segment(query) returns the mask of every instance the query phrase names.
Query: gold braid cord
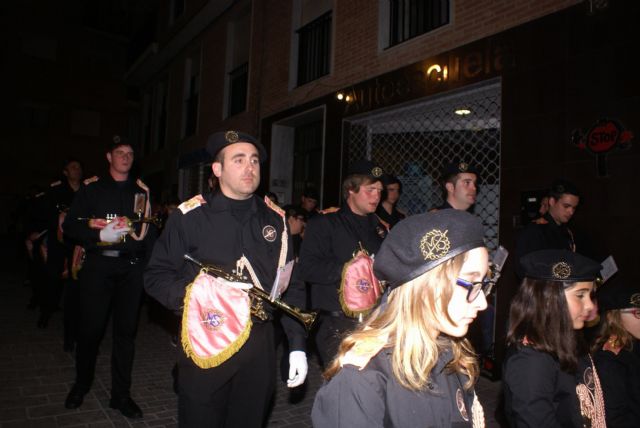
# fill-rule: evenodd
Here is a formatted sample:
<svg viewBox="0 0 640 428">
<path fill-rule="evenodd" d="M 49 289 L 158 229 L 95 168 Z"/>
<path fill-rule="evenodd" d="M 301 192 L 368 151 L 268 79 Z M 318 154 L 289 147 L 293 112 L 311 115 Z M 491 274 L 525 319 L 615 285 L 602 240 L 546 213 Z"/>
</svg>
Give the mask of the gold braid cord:
<svg viewBox="0 0 640 428">
<path fill-rule="evenodd" d="M 606 428 L 606 423 L 604 401 L 602 389 L 596 369 L 591 356 L 589 356 L 593 377 L 593 392 L 586 384 L 581 383 L 576 387 L 576 391 L 580 405 L 581 413 L 583 420 L 583 426 L 587 428 Z"/>
<path fill-rule="evenodd" d="M 483 407 L 478 399 L 476 394 L 474 394 L 474 397 L 471 411 L 472 415 L 472 424 L 473 428 L 485 428 L 485 417 Z"/>
<path fill-rule="evenodd" d="M 150 217 L 151 208 L 150 201 L 150 192 L 148 187 L 139 179 L 137 179 L 136 184 L 145 191 L 146 195 L 146 199 L 145 210 L 143 217 Z M 135 232 L 131 232 L 130 235 L 134 240 L 140 241 L 145 237 L 148 230 L 149 224 L 143 223 L 140 230 L 142 230 L 138 236 Z"/>
</svg>

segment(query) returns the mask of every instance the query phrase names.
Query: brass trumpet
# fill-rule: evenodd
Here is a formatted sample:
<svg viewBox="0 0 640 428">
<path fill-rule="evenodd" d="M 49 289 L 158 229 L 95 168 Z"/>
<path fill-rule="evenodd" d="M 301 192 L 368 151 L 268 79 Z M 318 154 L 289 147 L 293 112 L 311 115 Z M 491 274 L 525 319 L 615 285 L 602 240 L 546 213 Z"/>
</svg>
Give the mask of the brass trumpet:
<svg viewBox="0 0 640 428">
<path fill-rule="evenodd" d="M 290 305 L 279 299 L 272 300 L 267 292 L 254 286 L 246 291 L 254 297 L 256 297 L 282 311 L 301 322 L 308 333 L 311 329 L 317 316 L 317 312 L 305 312 L 294 306 Z M 219 277 L 232 282 L 243 282 L 247 284 L 248 280 L 246 277 L 226 272 L 218 266 L 203 263 L 195 259 L 188 254 L 184 254 L 185 259 L 194 263 L 213 276 Z"/>
<path fill-rule="evenodd" d="M 148 217 L 142 217 L 134 219 L 127 219 L 130 227 L 134 224 L 139 223 L 149 223 L 154 225 L 159 228 L 161 228 L 163 223 L 161 218 L 159 216 L 155 215 L 154 216 Z"/>
</svg>

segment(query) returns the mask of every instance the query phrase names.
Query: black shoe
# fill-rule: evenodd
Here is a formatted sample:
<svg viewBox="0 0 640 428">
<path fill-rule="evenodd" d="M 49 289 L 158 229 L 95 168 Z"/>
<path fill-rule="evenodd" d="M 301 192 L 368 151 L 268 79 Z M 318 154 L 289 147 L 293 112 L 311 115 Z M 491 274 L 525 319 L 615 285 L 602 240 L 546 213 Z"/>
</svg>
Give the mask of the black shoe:
<svg viewBox="0 0 640 428">
<path fill-rule="evenodd" d="M 124 397 L 120 398 L 111 398 L 109 405 L 111 408 L 119 410 L 125 417 L 133 419 L 138 419 L 143 417 L 142 411 L 136 403 L 129 397 Z"/>
<path fill-rule="evenodd" d="M 66 398 L 65 403 L 65 408 L 70 409 L 75 409 L 81 406 L 83 402 L 84 396 L 85 394 L 78 388 L 74 386 L 69 393 Z"/>
</svg>

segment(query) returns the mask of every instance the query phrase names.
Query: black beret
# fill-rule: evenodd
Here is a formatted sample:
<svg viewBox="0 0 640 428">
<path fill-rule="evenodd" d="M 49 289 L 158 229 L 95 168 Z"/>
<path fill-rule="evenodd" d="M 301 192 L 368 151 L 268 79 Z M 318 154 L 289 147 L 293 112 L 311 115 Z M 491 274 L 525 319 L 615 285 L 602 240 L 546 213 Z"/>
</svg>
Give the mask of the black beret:
<svg viewBox="0 0 640 428">
<path fill-rule="evenodd" d="M 391 288 L 399 286 L 415 278 L 460 254 L 478 247 L 484 247 L 484 229 L 479 218 L 464 211 L 458 210 L 442 210 L 433 212 L 411 216 L 397 223 L 385 239 L 374 259 L 374 271 L 378 279 L 386 281 Z"/>
<path fill-rule="evenodd" d="M 598 305 L 601 311 L 605 311 L 618 309 L 635 308 L 640 308 L 640 278 L 627 278 L 619 271 L 615 276 L 599 288 L 597 293 Z"/>
<path fill-rule="evenodd" d="M 478 177 L 478 173 L 474 166 L 468 163 L 464 162 L 456 162 L 447 164 L 443 170 L 442 175 L 442 180 L 444 181 L 448 180 L 452 176 L 462 173 L 470 173 L 474 174 Z"/>
<path fill-rule="evenodd" d="M 553 181 L 549 193 L 551 195 L 572 194 L 570 195 L 580 196 L 580 193 L 578 189 L 574 184 L 567 180 L 563 179 L 557 179 Z"/>
<path fill-rule="evenodd" d="M 106 147 L 106 153 L 109 153 L 121 146 L 130 146 L 135 153 L 135 148 L 133 144 L 127 137 L 119 135 L 114 135 L 109 141 Z"/>
<path fill-rule="evenodd" d="M 206 149 L 209 155 L 214 159 L 220 150 L 229 145 L 242 142 L 253 144 L 258 149 L 259 159 L 262 164 L 267 158 L 267 153 L 263 145 L 254 137 L 248 134 L 238 131 L 228 130 L 230 131 L 217 132 L 209 136 L 206 146 Z"/>
<path fill-rule="evenodd" d="M 551 249 L 532 252 L 527 254 L 520 259 L 520 264 L 525 277 L 533 279 L 570 282 L 589 281 L 595 281 L 599 276 L 601 268 L 600 264 L 586 257 L 568 250 Z"/>
<path fill-rule="evenodd" d="M 384 173 L 383 169 L 379 166 L 370 160 L 363 159 L 354 162 L 350 165 L 348 169 L 347 176 L 356 175 L 363 175 L 368 176 L 374 180 L 381 180 Z"/>
</svg>

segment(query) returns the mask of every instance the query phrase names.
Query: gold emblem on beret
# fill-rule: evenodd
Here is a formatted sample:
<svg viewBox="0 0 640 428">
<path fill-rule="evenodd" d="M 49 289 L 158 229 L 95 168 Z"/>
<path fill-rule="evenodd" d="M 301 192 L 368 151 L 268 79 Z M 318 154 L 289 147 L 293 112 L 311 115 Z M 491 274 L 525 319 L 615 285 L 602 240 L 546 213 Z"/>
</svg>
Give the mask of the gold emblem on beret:
<svg viewBox="0 0 640 428">
<path fill-rule="evenodd" d="M 121 141 L 121 137 L 118 135 L 114 135 L 113 138 L 113 143 L 115 144 L 119 144 Z"/>
<path fill-rule="evenodd" d="M 450 242 L 447 236 L 448 230 L 443 232 L 437 229 L 433 229 L 422 237 L 420 244 L 420 250 L 425 260 L 436 260 L 442 258 L 448 253 L 451 246 Z"/>
<path fill-rule="evenodd" d="M 371 170 L 371 175 L 375 177 L 381 177 L 383 173 L 383 169 L 377 166 Z"/>
<path fill-rule="evenodd" d="M 461 172 L 466 172 L 468 170 L 469 166 L 467 163 L 463 162 L 460 162 L 458 166 L 458 170 Z"/>
<path fill-rule="evenodd" d="M 569 264 L 563 261 L 561 262 L 555 263 L 552 267 L 552 274 L 554 278 L 559 279 L 567 279 L 571 274 L 571 268 Z"/>
<path fill-rule="evenodd" d="M 235 131 L 227 131 L 225 134 L 225 138 L 227 142 L 231 143 L 235 143 L 238 142 L 239 138 L 239 136 L 237 132 Z"/>
<path fill-rule="evenodd" d="M 634 293 L 630 298 L 630 304 L 635 307 L 640 307 L 640 293 Z"/>
</svg>

